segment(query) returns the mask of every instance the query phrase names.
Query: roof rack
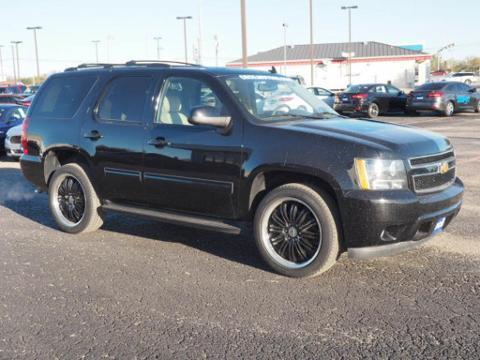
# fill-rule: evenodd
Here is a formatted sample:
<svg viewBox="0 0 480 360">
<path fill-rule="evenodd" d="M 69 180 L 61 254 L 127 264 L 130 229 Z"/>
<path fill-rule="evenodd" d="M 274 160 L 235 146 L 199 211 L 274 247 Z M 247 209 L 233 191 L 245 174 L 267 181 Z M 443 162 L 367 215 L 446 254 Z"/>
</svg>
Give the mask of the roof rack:
<svg viewBox="0 0 480 360">
<path fill-rule="evenodd" d="M 176 66 L 189 66 L 200 67 L 201 65 L 185 62 L 176 61 L 164 60 L 133 60 L 126 62 L 126 64 L 124 65 L 131 66 L 139 65 L 150 66 L 163 66 L 167 67 Z"/>
<path fill-rule="evenodd" d="M 79 69 L 98 68 L 111 68 L 115 66 L 122 66 L 123 64 L 102 63 L 101 63 L 84 63 L 74 67 L 70 67 L 64 70 L 67 71 L 75 71 Z"/>
</svg>

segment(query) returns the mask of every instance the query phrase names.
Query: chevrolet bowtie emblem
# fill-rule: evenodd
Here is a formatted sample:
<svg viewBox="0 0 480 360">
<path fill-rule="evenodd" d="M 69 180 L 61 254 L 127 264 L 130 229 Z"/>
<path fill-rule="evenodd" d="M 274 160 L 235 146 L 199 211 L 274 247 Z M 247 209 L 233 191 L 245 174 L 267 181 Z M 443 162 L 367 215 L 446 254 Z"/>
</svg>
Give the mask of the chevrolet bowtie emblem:
<svg viewBox="0 0 480 360">
<path fill-rule="evenodd" d="M 440 174 L 444 174 L 448 172 L 450 168 L 449 169 L 449 165 L 448 162 L 443 162 L 442 164 L 441 162 L 440 169 Z"/>
</svg>

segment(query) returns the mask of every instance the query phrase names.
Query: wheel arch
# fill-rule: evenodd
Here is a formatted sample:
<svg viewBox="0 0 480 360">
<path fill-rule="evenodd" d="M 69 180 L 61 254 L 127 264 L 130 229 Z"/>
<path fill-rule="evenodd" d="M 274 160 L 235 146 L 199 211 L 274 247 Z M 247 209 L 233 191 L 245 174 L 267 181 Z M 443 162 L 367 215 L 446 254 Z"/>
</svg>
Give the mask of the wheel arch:
<svg viewBox="0 0 480 360">
<path fill-rule="evenodd" d="M 52 147 L 45 151 L 45 154 L 43 158 L 43 162 L 45 183 L 48 186 L 53 173 L 59 168 L 65 164 L 73 162 L 81 164 L 85 166 L 87 170 L 91 168 L 92 163 L 88 155 L 79 149 L 73 147 L 65 146 L 59 146 L 57 147 Z M 91 171 L 87 175 L 92 176 Z"/>
</svg>

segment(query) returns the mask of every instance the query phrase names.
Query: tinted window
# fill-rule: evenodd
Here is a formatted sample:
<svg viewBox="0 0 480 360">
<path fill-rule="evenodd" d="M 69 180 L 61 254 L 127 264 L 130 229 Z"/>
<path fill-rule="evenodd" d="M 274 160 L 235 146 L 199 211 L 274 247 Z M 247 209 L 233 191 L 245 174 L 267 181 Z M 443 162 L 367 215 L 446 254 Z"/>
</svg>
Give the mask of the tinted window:
<svg viewBox="0 0 480 360">
<path fill-rule="evenodd" d="M 328 90 L 321 88 L 316 88 L 317 92 L 316 90 L 316 95 L 325 96 L 329 96 L 331 94 Z"/>
<path fill-rule="evenodd" d="M 129 77 L 119 77 L 110 82 L 103 96 L 97 112 L 99 119 L 108 121 L 137 122 L 142 121 L 144 108 L 149 95 L 153 79 L 149 77 L 133 76 Z"/>
<path fill-rule="evenodd" d="M 446 85 L 445 83 L 429 83 L 422 85 L 417 88 L 416 89 L 416 90 L 423 91 L 439 90 L 443 89 Z"/>
<path fill-rule="evenodd" d="M 451 76 L 453 77 L 457 77 L 468 76 L 472 76 L 475 74 L 473 73 L 456 73 Z"/>
<path fill-rule="evenodd" d="M 193 108 L 200 106 L 207 106 L 211 107 L 215 116 L 227 116 L 228 112 L 215 93 L 208 85 L 203 82 L 196 79 L 183 77 L 172 77 L 167 80 L 162 90 L 162 97 L 160 100 L 160 110 L 156 119 L 157 123 L 191 126 L 188 120 Z"/>
<path fill-rule="evenodd" d="M 394 95 L 398 95 L 400 91 L 398 88 L 391 86 L 387 86 L 387 90 L 389 94 Z"/>
<path fill-rule="evenodd" d="M 345 92 L 350 93 L 364 93 L 369 91 L 372 86 L 370 85 L 352 85 L 345 90 Z"/>
<path fill-rule="evenodd" d="M 377 85 L 373 87 L 370 90 L 370 92 L 382 93 L 386 93 L 387 92 L 385 86 L 381 85 Z"/>
<path fill-rule="evenodd" d="M 90 76 L 72 76 L 70 77 L 61 77 L 51 79 L 37 96 L 34 108 L 32 110 L 32 115 L 43 116 L 54 118 L 71 118 L 77 111 L 85 97 L 94 84 L 96 77 Z"/>
</svg>

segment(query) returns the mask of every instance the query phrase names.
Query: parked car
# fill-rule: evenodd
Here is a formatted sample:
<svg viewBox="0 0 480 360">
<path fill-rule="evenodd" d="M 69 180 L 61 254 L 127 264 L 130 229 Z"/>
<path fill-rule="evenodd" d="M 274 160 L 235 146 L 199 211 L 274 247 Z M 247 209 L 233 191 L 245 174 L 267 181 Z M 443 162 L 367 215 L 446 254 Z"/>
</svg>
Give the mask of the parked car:
<svg viewBox="0 0 480 360">
<path fill-rule="evenodd" d="M 24 107 L 28 107 L 30 106 L 32 101 L 33 101 L 35 95 L 30 95 L 30 96 L 23 98 L 22 98 L 18 100 L 17 101 L 18 104 L 24 106 Z"/>
<path fill-rule="evenodd" d="M 352 85 L 343 92 L 338 95 L 338 101 L 334 107 L 340 114 L 346 113 L 351 114 L 364 114 L 370 118 L 374 118 L 381 114 L 385 114 L 393 112 L 404 112 L 407 98 L 406 94 L 398 88 L 388 84 L 361 84 L 357 85 Z"/>
<path fill-rule="evenodd" d="M 468 110 L 473 110 L 478 113 L 480 110 L 480 95 L 475 89 L 461 82 L 436 82 L 425 84 L 417 88 L 408 95 L 407 110 L 410 114 L 414 114 L 420 111 L 435 111 L 445 116 L 451 116 L 456 112 Z"/>
<path fill-rule="evenodd" d="M 478 82 L 478 78 L 475 74 L 474 72 L 457 72 L 447 75 L 444 79 L 444 81 L 455 81 L 462 82 L 468 85 L 470 85 L 473 83 Z"/>
<path fill-rule="evenodd" d="M 33 95 L 36 94 L 36 93 L 40 87 L 40 85 L 32 85 L 28 87 L 22 94 L 23 97 L 28 97 Z"/>
<path fill-rule="evenodd" d="M 5 144 L 5 151 L 8 156 L 16 159 L 20 159 L 20 158 L 23 153 L 23 149 L 21 145 L 22 124 L 10 128 L 6 133 Z"/>
<path fill-rule="evenodd" d="M 23 93 L 27 88 L 25 85 L 21 84 L 3 84 L 1 85 L 0 86 L 0 94 L 14 94 L 19 95 Z"/>
<path fill-rule="evenodd" d="M 0 152 L 4 153 L 5 149 L 5 142 L 6 134 L 9 129 L 22 123 L 23 120 L 26 116 L 26 109 L 21 106 L 13 104 L 0 104 Z"/>
<path fill-rule="evenodd" d="M 6 104 L 8 103 L 15 104 L 22 99 L 20 96 L 12 94 L 0 94 L 0 104 Z"/>
<path fill-rule="evenodd" d="M 308 90 L 312 92 L 316 97 L 322 100 L 333 109 L 334 105 L 336 97 L 335 93 L 331 91 L 321 87 L 309 87 Z"/>
<path fill-rule="evenodd" d="M 456 175 L 454 151 L 449 140 L 443 136 L 420 129 L 374 121 L 345 119 L 296 82 L 284 76 L 246 69 L 208 68 L 193 65 L 173 66 L 168 63 L 131 61 L 125 65 L 83 66 L 53 75 L 44 84 L 35 98 L 23 125 L 21 169 L 25 177 L 41 191 L 48 191 L 50 208 L 59 228 L 69 233 L 85 233 L 102 227 L 105 212 L 117 212 L 229 233 L 240 233 L 251 222 L 260 254 L 273 269 L 282 274 L 295 277 L 316 275 L 331 268 L 342 251 L 348 251 L 351 257 L 364 258 L 389 255 L 418 245 L 445 229 L 459 211 L 462 203 L 463 185 Z M 257 100 L 257 92 L 262 91 L 266 101 L 275 96 L 277 89 L 287 90 L 307 104 L 306 109 L 277 112 L 261 107 Z"/>
</svg>

